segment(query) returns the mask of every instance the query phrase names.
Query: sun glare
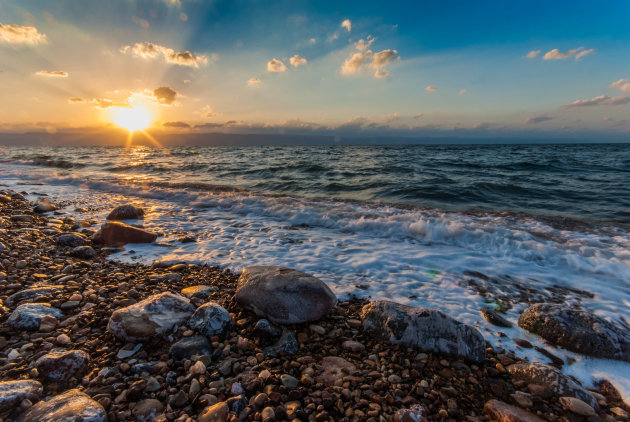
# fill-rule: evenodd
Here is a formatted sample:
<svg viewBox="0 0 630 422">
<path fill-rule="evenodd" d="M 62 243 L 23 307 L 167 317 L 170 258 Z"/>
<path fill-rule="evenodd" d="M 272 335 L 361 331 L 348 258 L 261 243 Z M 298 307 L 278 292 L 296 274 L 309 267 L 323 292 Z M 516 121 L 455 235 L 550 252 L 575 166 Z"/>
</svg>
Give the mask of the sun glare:
<svg viewBox="0 0 630 422">
<path fill-rule="evenodd" d="M 147 110 L 141 107 L 123 108 L 122 107 L 115 110 L 112 117 L 112 121 L 118 126 L 128 130 L 130 133 L 138 130 L 143 130 L 150 126 L 152 119 L 151 113 Z"/>
</svg>

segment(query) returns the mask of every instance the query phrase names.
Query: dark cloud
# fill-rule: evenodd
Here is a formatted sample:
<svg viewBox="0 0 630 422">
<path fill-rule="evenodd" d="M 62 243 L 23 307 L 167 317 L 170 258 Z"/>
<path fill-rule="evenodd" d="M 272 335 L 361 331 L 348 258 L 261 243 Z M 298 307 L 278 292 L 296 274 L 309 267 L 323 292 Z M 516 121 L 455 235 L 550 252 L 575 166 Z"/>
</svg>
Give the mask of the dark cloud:
<svg viewBox="0 0 630 422">
<path fill-rule="evenodd" d="M 166 86 L 162 86 L 154 90 L 153 94 L 160 104 L 169 105 L 174 103 L 178 94 L 176 91 Z"/>
<path fill-rule="evenodd" d="M 173 128 L 190 128 L 191 126 L 189 123 L 181 121 L 174 121 L 172 122 L 165 122 L 161 125 L 164 127 Z"/>
<path fill-rule="evenodd" d="M 552 117 L 541 115 L 543 116 L 537 116 L 529 118 L 524 121 L 525 122 L 523 123 L 528 125 L 541 123 L 545 121 L 548 121 L 553 119 Z"/>
</svg>

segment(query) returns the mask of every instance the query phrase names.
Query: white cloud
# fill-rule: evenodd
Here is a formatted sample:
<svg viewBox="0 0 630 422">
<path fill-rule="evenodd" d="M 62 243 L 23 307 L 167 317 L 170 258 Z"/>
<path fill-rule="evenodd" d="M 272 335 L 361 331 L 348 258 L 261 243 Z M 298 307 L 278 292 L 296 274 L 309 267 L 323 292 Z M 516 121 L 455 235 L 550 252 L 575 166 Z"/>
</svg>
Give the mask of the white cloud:
<svg viewBox="0 0 630 422">
<path fill-rule="evenodd" d="M 394 121 L 398 120 L 400 115 L 399 112 L 395 112 L 395 113 L 384 115 L 380 118 L 381 121 L 386 123 L 390 123 Z"/>
<path fill-rule="evenodd" d="M 35 73 L 35 74 L 39 76 L 52 77 L 62 78 L 66 78 L 70 75 L 67 72 L 63 71 L 53 71 L 41 70 Z"/>
<path fill-rule="evenodd" d="M 134 57 L 146 59 L 153 59 L 161 56 L 164 60 L 168 63 L 184 66 L 191 66 L 197 68 L 200 64 L 207 65 L 207 57 L 200 55 L 196 55 L 188 51 L 176 51 L 168 47 L 163 46 L 148 42 L 144 42 L 140 43 L 136 43 L 132 46 L 124 46 L 120 51 L 124 54 L 130 54 Z"/>
<path fill-rule="evenodd" d="M 270 72 L 282 72 L 286 71 L 286 67 L 284 63 L 280 60 L 273 58 L 272 60 L 267 63 L 267 70 Z"/>
<path fill-rule="evenodd" d="M 374 76 L 376 78 L 382 78 L 390 76 L 390 72 L 388 70 L 384 69 L 382 70 L 376 70 Z"/>
<path fill-rule="evenodd" d="M 609 85 L 610 88 L 617 88 L 622 91 L 625 92 L 630 92 L 630 79 L 624 78 L 623 78 L 614 82 Z"/>
<path fill-rule="evenodd" d="M 34 45 L 47 43 L 47 39 L 46 35 L 41 33 L 35 27 L 16 25 L 18 24 L 8 25 L 0 23 L 0 42 L 12 44 L 25 44 Z"/>
<path fill-rule="evenodd" d="M 467 89 L 463 89 L 459 91 L 458 94 L 458 95 L 462 95 L 468 92 Z"/>
<path fill-rule="evenodd" d="M 361 39 L 357 42 L 354 44 L 357 50 L 362 51 L 367 50 L 375 40 L 370 34 L 366 39 Z"/>
<path fill-rule="evenodd" d="M 587 55 L 595 53 L 595 49 L 584 50 L 584 47 L 578 47 L 578 48 L 570 50 L 564 53 L 561 52 L 557 49 L 553 49 L 549 51 L 543 56 L 543 60 L 559 60 L 568 58 L 573 57 L 577 60 Z"/>
<path fill-rule="evenodd" d="M 431 85 L 430 85 L 425 88 L 425 90 L 428 92 L 433 92 L 437 91 L 437 88 Z"/>
<path fill-rule="evenodd" d="M 577 100 L 570 104 L 560 107 L 566 109 L 576 108 L 598 106 L 619 106 L 623 105 L 630 104 L 630 96 L 622 96 L 610 97 L 606 95 L 602 95 L 589 99 Z"/>
<path fill-rule="evenodd" d="M 372 58 L 371 66 L 377 68 L 385 66 L 390 62 L 398 57 L 397 54 L 397 50 L 387 49 L 374 54 Z"/>
<path fill-rule="evenodd" d="M 344 62 L 341 69 L 341 73 L 345 75 L 350 75 L 358 72 L 366 62 L 372 55 L 372 52 L 369 50 L 365 52 L 358 52 L 353 54 L 348 58 Z"/>
<path fill-rule="evenodd" d="M 345 19 L 341 24 L 341 27 L 345 28 L 349 33 L 351 30 L 352 25 L 350 20 L 349 19 Z"/>
<path fill-rule="evenodd" d="M 417 113 L 415 116 L 414 114 L 414 119 L 416 119 L 420 118 L 424 116 L 424 113 L 421 112 Z"/>
<path fill-rule="evenodd" d="M 529 118 L 524 121 L 524 124 L 529 125 L 536 124 L 551 120 L 553 119 L 552 117 L 544 115 L 540 115 L 542 116 L 537 116 Z"/>
<path fill-rule="evenodd" d="M 252 77 L 247 82 L 249 86 L 255 86 L 260 84 L 261 82 L 260 78 Z"/>
<path fill-rule="evenodd" d="M 307 62 L 307 60 L 297 54 L 290 58 L 290 64 L 295 67 L 297 67 L 301 65 L 305 65 Z"/>
<path fill-rule="evenodd" d="M 538 55 L 541 51 L 540 49 L 538 50 L 533 50 L 528 53 L 527 53 L 526 57 L 530 59 L 532 59 L 538 56 Z"/>
</svg>

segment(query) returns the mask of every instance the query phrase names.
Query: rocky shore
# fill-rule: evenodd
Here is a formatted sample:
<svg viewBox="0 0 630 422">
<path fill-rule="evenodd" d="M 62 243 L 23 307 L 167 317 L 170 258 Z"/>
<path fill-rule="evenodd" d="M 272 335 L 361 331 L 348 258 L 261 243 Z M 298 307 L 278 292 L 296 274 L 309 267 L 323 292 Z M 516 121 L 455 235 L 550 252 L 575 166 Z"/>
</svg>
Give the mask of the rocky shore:
<svg viewBox="0 0 630 422">
<path fill-rule="evenodd" d="M 47 201 L 31 204 L 18 192 L 0 191 L 0 416 L 1 420 L 38 421 L 322 421 L 487 421 L 611 421 L 628 419 L 628 409 L 610 383 L 602 382 L 597 391 L 586 389 L 551 365 L 527 362 L 510 352 L 493 349 L 475 328 L 462 324 L 437 310 L 404 306 L 384 301 L 353 300 L 338 302 L 326 285 L 310 275 L 280 267 L 251 267 L 236 275 L 217 267 L 186 264 L 123 265 L 106 258 L 121 243 L 156 240 L 153 234 L 120 222 L 113 211 L 109 222 L 76 221 Z M 583 313 L 543 305 L 526 310 L 518 324 L 555 344 L 587 353 L 606 353 L 609 358 L 627 361 L 630 348 L 625 331 Z M 567 320 L 591 337 L 568 337 L 561 333 Z M 117 213 L 124 218 L 141 218 L 143 214 L 128 207 Z M 484 316 L 502 324 L 500 315 L 488 311 Z"/>
</svg>

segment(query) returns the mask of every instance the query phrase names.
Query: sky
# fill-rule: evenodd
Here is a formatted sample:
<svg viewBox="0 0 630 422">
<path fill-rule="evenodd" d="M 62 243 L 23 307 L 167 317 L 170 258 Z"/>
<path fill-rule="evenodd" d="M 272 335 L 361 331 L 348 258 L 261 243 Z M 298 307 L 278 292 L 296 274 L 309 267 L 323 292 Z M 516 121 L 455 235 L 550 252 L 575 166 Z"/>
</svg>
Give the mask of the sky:
<svg viewBox="0 0 630 422">
<path fill-rule="evenodd" d="M 320 1 L 84 0 L 0 0 L 0 132 L 44 131 L 49 133 L 98 130 L 120 126 L 133 130 L 150 126 L 152 133 L 207 133 L 315 134 L 349 136 L 423 136 L 553 138 L 630 141 L 630 1 L 454 1 Z"/>
</svg>

